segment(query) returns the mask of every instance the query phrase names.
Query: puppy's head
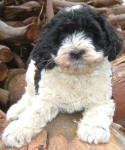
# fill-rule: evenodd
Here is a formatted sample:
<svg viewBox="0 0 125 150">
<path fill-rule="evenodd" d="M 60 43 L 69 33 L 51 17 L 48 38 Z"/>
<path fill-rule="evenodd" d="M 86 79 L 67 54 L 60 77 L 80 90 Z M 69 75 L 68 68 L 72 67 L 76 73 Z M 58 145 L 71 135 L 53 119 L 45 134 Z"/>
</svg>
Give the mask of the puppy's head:
<svg viewBox="0 0 125 150">
<path fill-rule="evenodd" d="M 56 56 L 53 55 L 53 58 L 57 65 L 59 65 L 62 69 L 68 73 L 73 74 L 81 74 L 86 73 L 93 70 L 96 65 L 102 61 L 104 57 L 103 52 L 104 51 L 96 51 L 96 49 L 91 39 L 85 35 L 84 31 L 78 31 L 80 32 L 75 32 L 67 36 L 63 41 L 60 46 Z"/>
<path fill-rule="evenodd" d="M 36 65 L 40 68 L 52 68 L 56 66 L 56 65 L 60 67 L 65 71 L 69 73 L 78 74 L 85 73 L 94 69 L 94 67 L 98 65 L 106 56 L 110 62 L 115 59 L 117 55 L 120 51 L 122 47 L 122 42 L 115 32 L 112 26 L 109 24 L 104 15 L 97 12 L 93 9 L 87 5 L 75 5 L 77 6 L 67 7 L 63 9 L 57 14 L 54 17 L 45 27 L 45 31 L 43 33 L 39 42 L 33 52 L 34 59 L 36 60 Z"/>
</svg>

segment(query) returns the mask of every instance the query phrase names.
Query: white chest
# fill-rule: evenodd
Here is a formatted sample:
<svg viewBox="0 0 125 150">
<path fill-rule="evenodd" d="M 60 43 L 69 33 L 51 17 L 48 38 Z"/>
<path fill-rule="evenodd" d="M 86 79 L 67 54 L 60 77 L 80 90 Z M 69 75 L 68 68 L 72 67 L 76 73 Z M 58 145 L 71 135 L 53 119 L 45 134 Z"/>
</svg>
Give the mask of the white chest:
<svg viewBox="0 0 125 150">
<path fill-rule="evenodd" d="M 54 68 L 53 70 L 45 71 L 42 72 L 42 77 L 40 82 L 39 83 L 39 91 L 42 100 L 45 100 L 55 104 L 58 105 L 63 108 L 67 107 L 71 107 L 77 110 L 79 110 L 81 109 L 90 103 L 97 101 L 100 101 L 100 99 L 105 98 L 103 97 L 108 98 L 108 94 L 109 95 L 113 94 L 110 92 L 112 91 L 111 86 L 111 74 L 112 74 L 111 70 L 111 66 L 109 62 L 105 60 L 101 65 L 97 67 L 95 71 L 90 74 L 82 75 L 71 75 L 61 72 L 58 67 Z"/>
</svg>

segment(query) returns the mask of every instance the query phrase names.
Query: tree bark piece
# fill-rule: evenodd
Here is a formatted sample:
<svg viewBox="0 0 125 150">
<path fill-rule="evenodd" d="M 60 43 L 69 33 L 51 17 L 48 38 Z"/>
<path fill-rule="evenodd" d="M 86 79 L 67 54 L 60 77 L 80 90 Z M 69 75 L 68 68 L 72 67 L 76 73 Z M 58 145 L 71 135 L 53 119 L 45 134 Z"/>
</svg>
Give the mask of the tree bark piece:
<svg viewBox="0 0 125 150">
<path fill-rule="evenodd" d="M 122 0 L 91 0 L 87 2 L 89 5 L 92 5 L 96 7 L 110 6 L 117 4 L 121 4 L 122 2 Z"/>
<path fill-rule="evenodd" d="M 0 88 L 0 103 L 5 104 L 3 105 L 7 105 L 7 104 L 9 97 L 9 92 L 7 90 L 3 89 Z"/>
<path fill-rule="evenodd" d="M 5 4 L 4 5 L 4 0 L 0 1 L 0 9 L 2 7 L 3 8 Z"/>
<path fill-rule="evenodd" d="M 0 21 L 0 38 L 1 42 L 16 42 L 25 43 L 29 42 L 27 41 L 32 42 L 30 41 L 36 39 L 36 34 L 38 34 L 38 30 L 36 25 L 32 24 L 27 25 L 22 27 L 14 27 L 10 26 L 2 21 Z"/>
<path fill-rule="evenodd" d="M 26 25 L 33 23 L 36 23 L 37 21 L 37 17 L 35 16 L 31 16 L 33 17 L 30 17 L 24 20 L 23 23 Z"/>
<path fill-rule="evenodd" d="M 9 5 L 15 4 L 15 0 L 10 0 L 12 1 L 8 0 L 4 0 L 4 2 L 6 6 Z"/>
<path fill-rule="evenodd" d="M 1 109 L 0 112 L 0 119 L 6 119 L 6 115 Z"/>
<path fill-rule="evenodd" d="M 1 18 L 3 15 L 3 11 L 5 4 L 4 5 L 4 0 L 3 0 L 1 1 L 0 2 L 0 14 Z"/>
<path fill-rule="evenodd" d="M 123 46 L 122 50 L 119 55 L 118 57 L 119 57 L 125 54 L 125 30 L 122 30 L 121 27 L 120 27 L 116 28 L 117 35 L 118 34 L 121 38 L 122 40 L 123 38 Z"/>
<path fill-rule="evenodd" d="M 16 39 L 17 37 L 17 39 L 21 37 L 24 37 L 27 30 L 28 26 L 15 28 L 11 26 L 8 25 L 2 21 L 0 21 L 0 38 L 1 42 L 3 40 L 8 40 L 12 38 L 13 40 L 13 38 Z"/>
<path fill-rule="evenodd" d="M 89 0 L 67 0 L 65 1 L 77 2 L 87 2 Z"/>
<path fill-rule="evenodd" d="M 0 61 L 4 62 L 8 62 L 12 60 L 13 58 L 13 54 L 11 50 L 6 46 L 2 45 L 0 45 Z"/>
<path fill-rule="evenodd" d="M 125 56 L 121 56 L 121 57 L 117 59 L 114 61 L 113 62 L 113 95 L 116 103 L 116 107 L 115 118 L 114 116 L 115 121 L 122 120 L 125 118 L 125 100 L 124 102 L 125 98 L 125 68 L 124 70 L 125 66 Z"/>
<path fill-rule="evenodd" d="M 109 15 L 109 20 L 111 23 L 113 25 L 118 27 L 121 26 L 121 28 L 125 28 L 125 14 L 122 14 L 118 15 Z"/>
<path fill-rule="evenodd" d="M 53 0 L 47 0 L 46 13 L 47 18 L 47 22 L 48 22 L 52 19 L 54 15 L 53 4 Z"/>
<path fill-rule="evenodd" d="M 120 29 L 122 28 L 117 28 L 116 31 L 119 36 L 124 40 L 125 40 L 125 30 Z"/>
<path fill-rule="evenodd" d="M 7 77 L 8 69 L 7 65 L 4 63 L 3 64 L 0 60 L 0 81 L 2 81 Z"/>
<path fill-rule="evenodd" d="M 16 64 L 17 64 L 19 68 L 25 68 L 25 65 L 23 61 L 18 54 L 14 53 L 14 58 L 16 62 Z"/>
<path fill-rule="evenodd" d="M 31 24 L 36 24 L 37 22 L 37 17 L 36 16 L 33 16 L 29 17 L 22 21 L 5 21 L 5 23 L 13 27 L 20 27 Z"/>
<path fill-rule="evenodd" d="M 7 20 L 22 20 L 26 19 L 26 18 L 34 15 L 38 15 L 40 11 L 41 6 L 38 2 L 34 1 L 31 1 L 27 2 L 21 5 L 13 6 L 6 6 L 3 13 L 4 15 L 4 19 Z"/>
<path fill-rule="evenodd" d="M 4 88 L 9 91 L 10 95 L 9 96 L 9 102 L 8 100 L 9 105 L 11 105 L 18 101 L 21 97 L 25 90 L 25 88 L 24 88 L 26 84 L 25 81 L 25 70 L 23 69 L 13 69 L 9 70 L 7 79 L 6 79 L 5 83 Z"/>
<path fill-rule="evenodd" d="M 24 88 L 26 84 L 25 81 L 25 74 L 18 74 L 14 77 L 13 77 L 9 84 L 8 89 L 9 93 L 10 91 L 9 100 L 9 104 L 11 104 L 11 105 L 15 103 L 19 100 L 20 100 L 20 99 L 25 91 L 25 88 Z"/>
<path fill-rule="evenodd" d="M 21 27 L 27 25 L 22 22 L 24 21 L 6 21 L 4 22 L 10 26 L 15 27 Z"/>
<path fill-rule="evenodd" d="M 0 138 L 3 130 L 6 126 L 7 125 L 6 116 L 5 112 L 3 112 L 0 108 Z M 0 139 L 0 150 L 4 150 L 4 145 L 2 141 Z"/>
<path fill-rule="evenodd" d="M 32 141 L 28 146 L 28 150 L 39 150 L 41 147 L 42 150 L 46 150 L 47 146 L 47 142 L 46 144 L 47 140 L 47 131 L 46 130 L 42 130 L 44 131 L 40 131 L 42 132 L 38 134 Z M 60 150 L 61 150 L 61 149 L 60 148 Z"/>
<path fill-rule="evenodd" d="M 60 135 L 57 135 L 53 137 L 50 141 L 49 145 L 48 150 L 67 150 L 68 146 L 68 143 L 64 136 Z"/>
<path fill-rule="evenodd" d="M 120 5 L 112 7 L 107 8 L 109 7 L 95 8 L 95 9 L 100 12 L 107 14 L 107 15 L 112 14 L 117 15 L 124 14 L 125 12 L 125 5 Z"/>
<path fill-rule="evenodd" d="M 28 28 L 28 29 L 26 33 L 27 39 L 31 41 L 34 41 L 38 39 L 38 36 L 42 29 L 42 28 L 39 24 L 35 23 L 37 24 L 31 24 Z"/>
</svg>

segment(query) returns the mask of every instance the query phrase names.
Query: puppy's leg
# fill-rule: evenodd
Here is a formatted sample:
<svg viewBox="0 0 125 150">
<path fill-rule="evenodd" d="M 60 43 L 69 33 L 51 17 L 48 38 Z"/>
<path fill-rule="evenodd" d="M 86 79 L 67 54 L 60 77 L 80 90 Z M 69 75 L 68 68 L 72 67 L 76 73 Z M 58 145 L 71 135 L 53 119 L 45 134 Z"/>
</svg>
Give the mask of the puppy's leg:
<svg viewBox="0 0 125 150">
<path fill-rule="evenodd" d="M 34 103 L 26 110 L 22 113 L 20 114 L 19 119 L 11 122 L 4 131 L 3 136 L 2 134 L 2 139 L 4 142 L 6 146 L 17 147 L 21 147 L 24 145 L 28 144 L 31 140 L 32 136 L 33 137 L 42 130 L 42 129 L 46 124 L 47 122 L 52 120 L 58 114 L 58 110 L 57 107 L 53 106 L 50 103 L 41 101 L 38 96 L 36 96 L 33 98 Z"/>
<path fill-rule="evenodd" d="M 31 61 L 28 68 L 26 75 L 26 81 L 27 85 L 25 89 L 25 92 L 21 99 L 15 104 L 10 107 L 7 113 L 7 120 L 13 120 L 17 119 L 19 114 L 25 110 L 26 108 L 30 103 L 32 98 L 35 94 L 34 78 L 35 74 L 36 66 L 35 68 L 34 62 L 32 59 Z"/>
<path fill-rule="evenodd" d="M 113 118 L 114 111 L 115 109 L 115 105 L 113 101 L 114 100 L 109 100 L 109 101 L 102 104 L 96 105 L 92 104 L 94 105 L 89 106 L 85 113 L 83 118 L 79 124 L 78 128 L 78 132 L 77 133 L 79 137 L 81 140 L 89 143 L 93 143 L 97 144 L 100 143 L 104 143 L 108 142 L 108 141 L 110 137 L 110 126 L 112 122 Z"/>
</svg>

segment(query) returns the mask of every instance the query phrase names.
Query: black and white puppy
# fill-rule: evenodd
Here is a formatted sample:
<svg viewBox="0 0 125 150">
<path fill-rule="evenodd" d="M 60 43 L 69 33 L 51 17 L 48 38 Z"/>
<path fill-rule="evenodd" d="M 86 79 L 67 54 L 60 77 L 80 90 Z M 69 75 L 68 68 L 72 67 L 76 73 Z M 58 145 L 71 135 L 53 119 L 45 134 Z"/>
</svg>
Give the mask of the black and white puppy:
<svg viewBox="0 0 125 150">
<path fill-rule="evenodd" d="M 115 104 L 112 98 L 112 70 L 110 61 L 114 60 L 122 47 L 122 42 L 115 32 L 111 25 L 107 21 L 105 16 L 97 12 L 87 5 L 75 5 L 77 6 L 67 7 L 63 9 L 57 14 L 54 17 L 45 27 L 44 31 L 41 36 L 41 38 L 32 51 L 32 59 L 29 65 L 26 75 L 26 80 L 27 84 L 24 94 L 20 100 L 7 111 L 7 120 L 13 120 L 4 131 L 2 138 L 4 142 L 7 146 L 18 147 L 28 144 L 35 135 L 41 131 L 43 127 L 45 127 L 47 123 L 57 116 L 58 112 L 64 112 L 71 113 L 85 109 L 84 116 L 78 124 L 77 136 L 83 141 L 96 144 L 108 142 L 110 135 L 109 129 L 112 122 L 115 108 Z"/>
</svg>

